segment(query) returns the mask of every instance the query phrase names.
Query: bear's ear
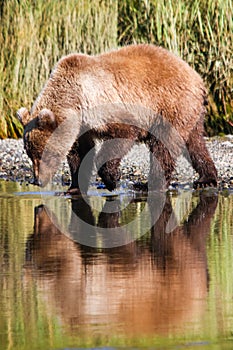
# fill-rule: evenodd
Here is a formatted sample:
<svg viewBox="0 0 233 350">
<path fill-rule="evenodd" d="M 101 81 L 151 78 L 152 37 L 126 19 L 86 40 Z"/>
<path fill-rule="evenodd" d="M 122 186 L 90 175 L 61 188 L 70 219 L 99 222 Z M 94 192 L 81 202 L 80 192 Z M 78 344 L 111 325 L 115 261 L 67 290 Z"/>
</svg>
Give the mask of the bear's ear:
<svg viewBox="0 0 233 350">
<path fill-rule="evenodd" d="M 57 126 L 57 124 L 55 116 L 51 110 L 47 109 L 42 109 L 38 116 L 38 118 L 37 125 L 39 129 L 47 129 L 54 130 Z"/>
<path fill-rule="evenodd" d="M 27 125 L 31 118 L 29 111 L 28 112 L 27 108 L 23 107 L 21 108 L 17 111 L 16 115 L 18 119 L 25 128 L 26 123 Z"/>
</svg>

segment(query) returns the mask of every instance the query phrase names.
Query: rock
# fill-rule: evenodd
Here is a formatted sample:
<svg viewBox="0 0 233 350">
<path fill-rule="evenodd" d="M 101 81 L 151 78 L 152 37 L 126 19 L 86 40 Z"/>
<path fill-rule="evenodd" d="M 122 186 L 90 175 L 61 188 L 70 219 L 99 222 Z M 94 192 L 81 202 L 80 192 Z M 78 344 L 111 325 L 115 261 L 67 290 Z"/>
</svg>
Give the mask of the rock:
<svg viewBox="0 0 233 350">
<path fill-rule="evenodd" d="M 33 179 L 32 164 L 23 147 L 23 140 L 4 139 L 6 140 L 0 140 L 0 178 L 13 181 L 28 182 Z M 130 151 L 121 161 L 122 185 L 130 187 L 137 183 L 137 186 L 142 188 L 147 180 L 149 172 L 149 164 L 150 154 L 147 148 L 144 144 L 136 144 Z M 212 138 L 206 138 L 206 143 L 218 171 L 219 181 L 220 187 L 223 187 L 223 182 L 232 188 L 233 184 L 233 135 L 227 135 L 223 138 L 218 137 Z M 198 178 L 198 174 L 196 174 L 189 162 L 183 157 L 179 157 L 176 169 L 173 175 L 172 182 L 183 186 L 183 188 L 188 189 L 187 184 L 191 183 Z M 54 183 L 68 186 L 70 181 L 69 168 L 67 162 L 63 162 L 60 167 L 54 178 Z M 93 175 L 93 183 L 97 186 L 101 183 L 101 179 Z"/>
<path fill-rule="evenodd" d="M 223 147 L 227 147 L 232 148 L 233 147 L 233 143 L 229 141 L 226 141 L 222 143 L 221 146 Z"/>
</svg>

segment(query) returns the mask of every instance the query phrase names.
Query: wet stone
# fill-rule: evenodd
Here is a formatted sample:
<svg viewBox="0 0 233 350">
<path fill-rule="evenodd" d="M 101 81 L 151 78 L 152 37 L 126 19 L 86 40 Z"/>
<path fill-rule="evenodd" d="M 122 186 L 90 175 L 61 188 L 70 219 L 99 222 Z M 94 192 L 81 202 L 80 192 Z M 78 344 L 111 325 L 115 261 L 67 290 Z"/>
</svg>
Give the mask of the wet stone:
<svg viewBox="0 0 233 350">
<path fill-rule="evenodd" d="M 28 157 L 23 147 L 23 140 L 4 139 L 6 140 L 0 140 L 0 178 L 15 181 L 24 181 L 28 182 L 33 178 L 32 163 Z M 223 138 L 217 137 L 210 139 L 206 138 L 207 147 L 218 171 L 219 185 L 222 181 L 232 187 L 233 183 L 233 164 L 232 160 L 233 156 L 233 135 L 227 135 Z M 144 144 L 140 145 L 136 144 L 130 151 L 121 161 L 121 183 L 134 183 L 146 181 L 149 173 L 149 161 L 150 155 L 148 149 Z M 177 166 L 173 174 L 171 185 L 174 183 L 184 186 L 196 180 L 198 176 L 186 159 L 180 157 L 177 162 Z M 70 184 L 70 174 L 67 162 L 63 162 L 54 177 L 54 183 L 66 186 Z M 93 173 L 93 177 L 92 181 L 97 185 L 101 183 L 101 179 Z"/>
</svg>

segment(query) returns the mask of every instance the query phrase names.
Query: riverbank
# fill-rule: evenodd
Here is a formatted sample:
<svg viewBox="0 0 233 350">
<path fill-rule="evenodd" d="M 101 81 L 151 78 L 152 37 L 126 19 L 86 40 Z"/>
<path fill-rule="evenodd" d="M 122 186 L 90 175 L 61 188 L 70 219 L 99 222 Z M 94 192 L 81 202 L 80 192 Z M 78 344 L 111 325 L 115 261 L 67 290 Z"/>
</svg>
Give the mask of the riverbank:
<svg viewBox="0 0 233 350">
<path fill-rule="evenodd" d="M 23 147 L 23 140 L 8 139 L 0 140 L 0 179 L 29 183 L 33 180 L 32 169 L 32 164 Z M 207 146 L 218 171 L 219 186 L 224 188 L 233 187 L 233 135 L 228 135 L 223 138 L 217 137 L 206 140 Z M 122 181 L 126 186 L 139 181 L 145 182 L 147 179 L 149 168 L 149 152 L 145 145 L 135 145 L 121 163 Z M 197 179 L 198 176 L 187 161 L 182 156 L 178 160 L 176 170 L 173 175 L 172 184 L 175 185 L 191 186 L 193 181 Z M 62 185 L 69 185 L 69 169 L 65 160 L 61 165 L 53 180 L 55 184 Z M 100 180 L 93 172 L 92 182 L 97 186 L 100 184 Z"/>
</svg>

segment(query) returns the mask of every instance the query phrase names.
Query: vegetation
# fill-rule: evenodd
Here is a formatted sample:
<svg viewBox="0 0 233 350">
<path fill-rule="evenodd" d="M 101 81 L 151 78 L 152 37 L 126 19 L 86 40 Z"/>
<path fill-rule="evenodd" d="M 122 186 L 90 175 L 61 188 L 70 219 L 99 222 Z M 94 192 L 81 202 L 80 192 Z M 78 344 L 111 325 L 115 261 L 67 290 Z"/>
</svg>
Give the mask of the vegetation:
<svg viewBox="0 0 233 350">
<path fill-rule="evenodd" d="M 233 92 L 232 88 L 233 82 L 233 5 L 232 0 L 196 0 L 192 1 L 184 0 L 177 0 L 157 1 L 153 0 L 147 1 L 128 0 L 119 2 L 118 37 L 118 43 L 121 45 L 131 42 L 150 42 L 158 44 L 165 47 L 181 56 L 185 60 L 201 74 L 205 81 L 210 93 L 209 99 L 210 107 L 206 126 L 209 133 L 231 130 L 225 123 L 225 120 L 233 120 Z"/>
<path fill-rule="evenodd" d="M 69 53 L 79 51 L 87 53 L 98 53 L 116 45 L 117 25 L 117 3 L 113 0 L 100 1 L 92 0 L 78 0 L 56 1 L 8 0 L 1 2 L 0 15 L 0 41 L 1 45 L 0 62 L 0 110 L 3 118 L 0 137 L 13 136 L 18 136 L 18 134 L 11 134 L 11 129 L 18 130 L 19 125 L 13 117 L 20 106 L 31 106 L 48 77 L 53 66 L 61 56 Z"/>
<path fill-rule="evenodd" d="M 30 107 L 47 79 L 52 68 L 57 60 L 63 55 L 74 51 L 94 54 L 112 48 L 135 42 L 148 42 L 163 46 L 175 52 L 181 56 L 203 76 L 210 93 L 210 106 L 206 126 L 209 134 L 232 131 L 232 127 L 227 121 L 233 122 L 233 102 L 232 98 L 233 70 L 233 57 L 232 53 L 233 41 L 233 7 L 232 0 L 195 0 L 191 2 L 187 0 L 125 0 L 121 1 L 113 0 L 70 0 L 64 1 L 0 0 L 0 43 L 1 47 L 0 60 L 0 138 L 21 136 L 22 131 L 21 127 L 14 116 L 17 109 L 24 105 Z"/>
</svg>

